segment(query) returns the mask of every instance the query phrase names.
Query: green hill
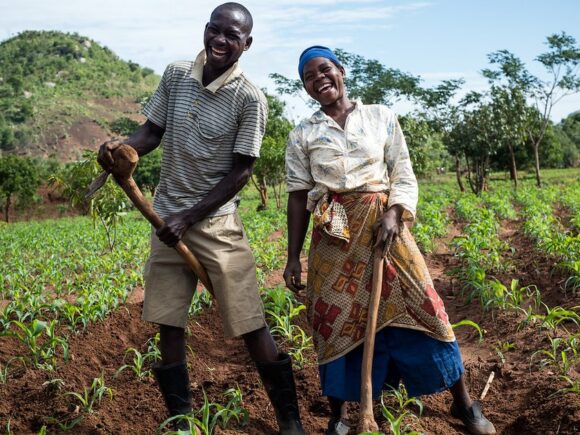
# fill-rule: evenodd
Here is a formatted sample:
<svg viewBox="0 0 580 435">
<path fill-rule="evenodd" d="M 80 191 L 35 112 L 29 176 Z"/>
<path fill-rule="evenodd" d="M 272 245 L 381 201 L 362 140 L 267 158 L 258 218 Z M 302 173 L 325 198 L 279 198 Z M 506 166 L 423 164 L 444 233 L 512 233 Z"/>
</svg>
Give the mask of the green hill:
<svg viewBox="0 0 580 435">
<path fill-rule="evenodd" d="M 124 117 L 140 121 L 140 103 L 152 93 L 159 79 L 150 68 L 143 68 L 134 62 L 121 60 L 109 49 L 84 36 L 53 31 L 27 31 L 0 43 L 0 151 L 4 152 L 35 156 L 53 156 L 60 160 L 70 160 L 78 157 L 82 149 L 96 147 L 113 134 L 110 127 L 112 123 Z"/>
</svg>

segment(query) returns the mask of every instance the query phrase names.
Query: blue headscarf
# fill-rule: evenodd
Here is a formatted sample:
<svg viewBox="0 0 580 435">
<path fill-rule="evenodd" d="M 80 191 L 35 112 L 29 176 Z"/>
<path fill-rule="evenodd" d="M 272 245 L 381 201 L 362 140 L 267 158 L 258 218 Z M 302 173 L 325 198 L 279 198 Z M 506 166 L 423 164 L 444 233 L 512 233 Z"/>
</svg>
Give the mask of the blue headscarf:
<svg viewBox="0 0 580 435">
<path fill-rule="evenodd" d="M 330 60 L 338 66 L 342 66 L 342 65 L 332 50 L 326 47 L 316 45 L 318 46 L 312 46 L 304 50 L 300 56 L 298 70 L 301 80 L 303 80 L 303 70 L 306 63 L 312 59 L 317 57 L 321 57 L 326 58 Z"/>
</svg>

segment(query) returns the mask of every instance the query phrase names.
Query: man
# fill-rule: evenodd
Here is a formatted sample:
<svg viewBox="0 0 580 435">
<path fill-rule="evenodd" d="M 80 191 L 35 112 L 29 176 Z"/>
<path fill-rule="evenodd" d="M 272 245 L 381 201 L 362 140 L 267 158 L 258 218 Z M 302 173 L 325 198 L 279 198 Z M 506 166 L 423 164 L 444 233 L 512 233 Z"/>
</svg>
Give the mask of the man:
<svg viewBox="0 0 580 435">
<path fill-rule="evenodd" d="M 249 180 L 254 162 L 258 156 L 267 117 L 267 103 L 263 93 L 248 80 L 238 65 L 238 59 L 251 45 L 252 16 L 245 7 L 236 3 L 224 3 L 213 11 L 204 31 L 204 49 L 194 62 L 175 62 L 168 66 L 156 92 L 143 111 L 148 120 L 125 142 L 144 155 L 156 148 L 164 140 L 164 149 L 160 179 L 153 206 L 166 223 L 151 239 L 151 253 L 145 269 L 145 296 L 142 319 L 159 324 L 162 364 L 153 369 L 170 414 L 175 415 L 191 413 L 192 405 L 186 361 L 184 329 L 197 278 L 172 247 L 181 239 L 199 259 L 210 277 L 223 321 L 225 335 L 229 337 L 241 336 L 258 370 L 275 411 L 281 434 L 303 434 L 298 408 L 290 357 L 279 353 L 266 325 L 256 279 L 255 262 L 236 210 L 238 199 L 236 195 Z M 98 160 L 105 169 L 110 171 L 113 161 L 111 152 L 119 145 L 115 142 L 102 144 Z"/>
</svg>

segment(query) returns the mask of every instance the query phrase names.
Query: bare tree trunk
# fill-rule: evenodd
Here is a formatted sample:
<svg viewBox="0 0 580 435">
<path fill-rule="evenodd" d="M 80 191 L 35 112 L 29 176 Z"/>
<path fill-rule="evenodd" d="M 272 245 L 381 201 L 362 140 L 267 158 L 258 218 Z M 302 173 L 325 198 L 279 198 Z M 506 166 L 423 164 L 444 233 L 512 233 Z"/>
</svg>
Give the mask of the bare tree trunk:
<svg viewBox="0 0 580 435">
<path fill-rule="evenodd" d="M 261 203 L 258 207 L 258 211 L 264 210 L 266 209 L 268 204 L 267 203 L 268 199 L 267 194 L 267 187 L 265 184 L 265 180 L 261 179 L 259 184 L 257 183 L 255 179 L 253 175 L 251 178 L 253 184 L 260 195 L 260 199 Z"/>
<path fill-rule="evenodd" d="M 539 143 L 540 141 L 536 142 L 538 143 L 534 143 L 534 147 L 533 145 L 534 151 L 535 165 L 536 181 L 537 187 L 540 188 L 541 186 L 540 164 L 539 155 Z"/>
<path fill-rule="evenodd" d="M 510 152 L 511 158 L 510 173 L 510 177 L 511 179 L 514 183 L 514 187 L 517 188 L 518 186 L 518 177 L 516 164 L 515 155 L 514 151 L 513 146 L 509 145 L 508 147 Z"/>
<path fill-rule="evenodd" d="M 264 177 L 263 176 L 260 180 L 259 188 L 261 203 L 261 208 L 259 209 L 263 210 L 267 209 L 268 205 L 268 199 L 267 186 L 266 181 Z"/>
<path fill-rule="evenodd" d="M 8 194 L 6 198 L 5 205 L 5 222 L 8 223 L 9 221 L 9 211 L 11 203 L 11 194 Z"/>
<path fill-rule="evenodd" d="M 455 168 L 456 176 L 459 188 L 461 192 L 465 192 L 465 190 L 464 186 L 462 182 L 460 166 L 460 160 L 459 156 L 455 156 Z"/>
<path fill-rule="evenodd" d="M 471 165 L 468 158 L 466 153 L 465 158 L 466 158 L 467 174 L 468 181 L 471 189 L 474 194 L 477 194 L 477 190 L 476 181 L 474 178 L 476 179 L 477 177 L 477 173 L 472 176 Z M 474 167 L 477 164 L 475 163 L 474 163 Z M 476 170 L 476 167 L 473 169 Z"/>
<path fill-rule="evenodd" d="M 279 183 L 273 183 L 272 188 L 274 195 L 277 209 L 279 209 L 282 207 L 281 198 L 281 184 Z"/>
</svg>

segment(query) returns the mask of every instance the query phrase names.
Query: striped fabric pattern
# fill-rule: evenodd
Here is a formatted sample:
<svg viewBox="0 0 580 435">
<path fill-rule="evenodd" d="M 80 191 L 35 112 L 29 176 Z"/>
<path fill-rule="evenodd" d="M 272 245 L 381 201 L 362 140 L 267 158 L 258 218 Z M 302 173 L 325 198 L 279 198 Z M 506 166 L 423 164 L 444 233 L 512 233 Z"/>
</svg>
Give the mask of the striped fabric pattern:
<svg viewBox="0 0 580 435">
<path fill-rule="evenodd" d="M 153 207 L 162 218 L 192 207 L 206 196 L 233 168 L 233 153 L 258 157 L 267 119 L 267 102 L 263 92 L 249 81 L 236 65 L 207 87 L 203 87 L 201 80 L 204 58 L 202 52 L 195 62 L 181 61 L 170 64 L 166 69 L 156 92 L 143 110 L 144 115 L 153 123 L 165 129 L 162 145 L 163 151 L 160 182 L 157 188 Z M 219 216 L 233 213 L 240 199 L 236 196 L 208 216 Z M 214 85 L 219 79 L 223 82 L 219 88 Z"/>
</svg>

